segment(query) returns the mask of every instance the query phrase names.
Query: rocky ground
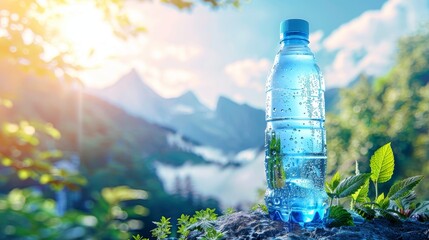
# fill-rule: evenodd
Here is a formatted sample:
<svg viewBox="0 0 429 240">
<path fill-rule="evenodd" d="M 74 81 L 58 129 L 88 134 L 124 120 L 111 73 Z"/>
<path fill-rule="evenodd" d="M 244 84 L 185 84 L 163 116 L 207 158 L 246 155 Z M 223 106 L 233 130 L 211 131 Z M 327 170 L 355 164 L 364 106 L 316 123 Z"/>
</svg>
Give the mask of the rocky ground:
<svg viewBox="0 0 429 240">
<path fill-rule="evenodd" d="M 239 212 L 223 216 L 216 222 L 216 230 L 225 232 L 224 239 L 250 240 L 265 239 L 281 240 L 285 239 L 302 240 L 300 239 L 341 240 L 359 240 L 363 239 L 392 240 L 390 239 L 404 240 L 408 239 L 413 240 L 429 240 L 429 222 L 424 223 L 413 221 L 408 221 L 396 223 L 392 223 L 384 219 L 377 219 L 365 222 L 356 226 L 351 226 L 335 228 L 327 228 L 321 227 L 310 230 L 306 229 L 302 229 L 298 226 L 289 226 L 285 223 L 271 220 L 265 213 L 258 211 L 254 212 Z"/>
</svg>

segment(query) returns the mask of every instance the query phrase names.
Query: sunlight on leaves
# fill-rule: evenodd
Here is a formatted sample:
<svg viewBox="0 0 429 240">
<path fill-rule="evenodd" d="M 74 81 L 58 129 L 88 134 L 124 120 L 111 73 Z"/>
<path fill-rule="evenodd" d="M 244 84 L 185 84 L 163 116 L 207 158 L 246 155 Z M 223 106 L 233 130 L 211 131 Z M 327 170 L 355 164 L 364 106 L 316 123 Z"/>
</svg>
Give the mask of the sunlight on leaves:
<svg viewBox="0 0 429 240">
<path fill-rule="evenodd" d="M 142 190 L 140 190 L 132 189 L 127 186 L 118 186 L 120 187 L 108 188 L 104 188 L 101 193 L 104 199 L 111 204 L 116 204 L 122 201 L 140 199 L 147 199 L 148 195 L 146 191 Z"/>
<path fill-rule="evenodd" d="M 394 159 L 393 152 L 391 147 L 391 143 L 387 143 L 387 144 L 378 149 L 372 156 L 370 160 L 371 174 L 371 180 L 376 183 L 383 183 L 388 181 L 392 177 L 394 168 Z"/>
</svg>

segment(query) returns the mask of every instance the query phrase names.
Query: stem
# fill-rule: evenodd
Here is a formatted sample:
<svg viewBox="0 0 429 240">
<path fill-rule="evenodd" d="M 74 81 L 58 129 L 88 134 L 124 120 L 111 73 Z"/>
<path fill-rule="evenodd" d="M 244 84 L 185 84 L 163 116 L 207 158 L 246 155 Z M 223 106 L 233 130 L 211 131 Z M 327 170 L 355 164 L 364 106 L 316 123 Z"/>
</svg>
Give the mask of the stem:
<svg viewBox="0 0 429 240">
<path fill-rule="evenodd" d="M 329 207 L 332 207 L 333 202 L 333 198 L 329 198 L 330 202 Z"/>
<path fill-rule="evenodd" d="M 375 184 L 375 200 L 377 200 L 378 196 L 378 186 L 377 182 L 373 183 Z"/>
</svg>

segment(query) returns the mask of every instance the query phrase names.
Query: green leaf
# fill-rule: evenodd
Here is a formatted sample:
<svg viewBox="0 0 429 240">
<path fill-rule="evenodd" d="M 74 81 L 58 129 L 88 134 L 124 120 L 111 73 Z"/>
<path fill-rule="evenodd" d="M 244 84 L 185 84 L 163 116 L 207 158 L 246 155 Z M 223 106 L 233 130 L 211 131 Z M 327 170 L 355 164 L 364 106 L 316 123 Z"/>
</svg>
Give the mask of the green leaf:
<svg viewBox="0 0 429 240">
<path fill-rule="evenodd" d="M 413 189 L 411 192 L 404 197 L 400 199 L 402 207 L 403 206 L 407 209 L 414 209 L 416 208 L 418 203 L 416 202 L 417 196 L 416 192 Z"/>
<path fill-rule="evenodd" d="M 423 222 L 425 221 L 429 221 L 429 201 L 423 201 L 425 202 L 418 203 L 416 206 L 416 207 L 411 214 L 411 217 L 418 220 Z"/>
<path fill-rule="evenodd" d="M 330 196 L 330 195 L 333 191 L 331 187 L 329 182 L 325 182 L 324 188 L 325 186 L 325 191 L 328 195 L 328 196 L 332 198 L 334 196 Z"/>
<path fill-rule="evenodd" d="M 353 218 L 352 217 L 350 213 L 340 205 L 336 205 L 338 206 L 332 206 L 328 208 L 328 217 L 326 221 L 326 223 L 327 227 L 331 227 L 350 226 L 354 226 Z"/>
<path fill-rule="evenodd" d="M 429 201 L 423 201 L 425 202 L 418 203 L 416 206 L 416 207 L 413 212 L 414 214 L 423 213 L 429 213 Z"/>
<path fill-rule="evenodd" d="M 372 220 L 375 216 L 376 214 L 375 210 L 370 207 L 366 206 L 355 205 L 353 209 L 354 211 L 364 218 L 368 220 Z"/>
<path fill-rule="evenodd" d="M 335 189 L 338 185 L 340 181 L 340 173 L 338 172 L 336 172 L 330 181 L 326 181 L 325 184 L 325 190 L 327 193 L 331 198 L 335 196 L 331 194 L 333 193 Z"/>
<path fill-rule="evenodd" d="M 151 230 L 152 236 L 156 238 L 157 239 L 164 239 L 168 237 L 168 235 L 172 232 L 170 231 L 171 229 L 170 218 L 165 218 L 163 215 L 160 221 L 161 222 L 153 222 L 157 227 Z"/>
<path fill-rule="evenodd" d="M 226 209 L 224 213 L 226 215 L 230 215 L 236 212 L 236 210 L 234 208 L 230 207 Z"/>
<path fill-rule="evenodd" d="M 139 235 L 141 234 L 139 234 L 131 236 L 133 237 L 133 240 L 150 240 L 147 238 L 142 238 L 144 237 Z"/>
<path fill-rule="evenodd" d="M 208 228 L 205 235 L 200 239 L 205 240 L 215 240 L 222 239 L 223 235 L 223 233 L 216 230 L 217 229 L 212 228 Z"/>
<path fill-rule="evenodd" d="M 423 178 L 422 174 L 417 176 L 414 176 L 400 181 L 393 184 L 388 193 L 387 196 L 392 200 L 400 199 L 408 195 L 418 184 Z"/>
<path fill-rule="evenodd" d="M 379 208 L 383 209 L 387 209 L 389 206 L 390 200 L 388 196 L 385 197 L 383 192 L 382 194 L 380 194 L 377 198 L 375 202 L 377 203 Z"/>
<path fill-rule="evenodd" d="M 371 176 L 371 180 L 375 183 L 383 183 L 388 181 L 392 177 L 394 169 L 394 157 L 392 149 L 390 145 L 392 143 L 388 143 L 378 149 L 372 156 L 370 160 Z"/>
<path fill-rule="evenodd" d="M 191 222 L 191 219 L 189 215 L 182 214 L 180 218 L 176 219 L 178 220 L 178 227 L 177 234 L 178 232 L 181 236 L 181 239 L 186 239 L 190 232 L 189 228 L 190 226 L 193 222 Z"/>
<path fill-rule="evenodd" d="M 355 176 L 351 176 L 341 181 L 335 189 L 333 193 L 337 196 L 335 197 L 341 198 L 349 196 L 354 193 L 361 188 L 362 188 L 366 181 L 369 179 L 370 175 L 371 174 L 368 173 L 364 174 L 360 174 Z"/>
<path fill-rule="evenodd" d="M 383 193 L 381 194 L 377 197 L 377 198 L 375 202 L 378 204 L 380 204 L 380 202 L 384 200 L 384 193 Z"/>
<path fill-rule="evenodd" d="M 364 185 L 360 188 L 354 193 L 351 196 L 354 201 L 360 203 L 368 202 L 369 200 L 368 196 L 369 188 L 369 180 L 368 180 L 366 181 L 365 181 Z"/>
<path fill-rule="evenodd" d="M 340 173 L 337 171 L 334 175 L 331 180 L 331 185 L 334 190 L 337 187 L 341 180 L 340 177 L 341 179 Z"/>
<path fill-rule="evenodd" d="M 255 211 L 259 210 L 264 212 L 267 213 L 268 213 L 268 209 L 266 205 L 265 204 L 257 203 L 258 204 L 254 204 L 251 208 L 251 211 Z"/>
</svg>

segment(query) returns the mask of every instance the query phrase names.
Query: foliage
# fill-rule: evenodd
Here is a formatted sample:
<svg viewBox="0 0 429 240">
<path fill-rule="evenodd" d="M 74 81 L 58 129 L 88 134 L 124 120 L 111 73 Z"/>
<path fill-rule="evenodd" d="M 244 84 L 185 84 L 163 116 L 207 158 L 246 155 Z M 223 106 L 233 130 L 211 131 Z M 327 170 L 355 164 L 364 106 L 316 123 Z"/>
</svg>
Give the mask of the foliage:
<svg viewBox="0 0 429 240">
<path fill-rule="evenodd" d="M 383 216 L 393 220 L 404 217 L 424 220 L 427 207 L 419 208 L 419 214 L 413 215 L 417 205 L 423 207 L 425 202 L 419 203 L 414 191 L 420 191 L 423 199 L 428 198 L 429 181 L 421 181 L 421 175 L 401 180 L 408 176 L 429 174 L 427 162 L 429 158 L 429 126 L 427 120 L 429 116 L 429 54 L 429 26 L 425 25 L 417 32 L 400 40 L 395 65 L 389 73 L 376 79 L 362 75 L 346 88 L 341 91 L 337 114 L 328 114 L 327 118 L 328 144 L 328 172 L 335 174 L 334 169 L 345 174 L 352 172 L 352 166 L 355 161 L 356 165 L 367 160 L 366 154 L 375 152 L 381 147 L 379 151 L 372 156 L 370 164 L 362 166 L 363 173 L 371 171 L 371 189 L 368 181 L 357 191 L 350 196 L 351 208 L 366 219 Z M 379 184 L 390 180 L 396 183 L 389 189 L 387 184 Z M 326 188 L 328 193 L 332 193 L 332 188 L 329 183 Z M 391 145 L 395 150 L 395 155 L 391 151 Z M 391 200 L 392 196 L 399 199 Z"/>
<path fill-rule="evenodd" d="M 132 236 L 132 240 L 150 240 L 148 238 L 144 238 L 141 236 L 139 235 L 141 234 L 137 234 L 137 235 Z"/>
<path fill-rule="evenodd" d="M 0 169 L 9 170 L 2 176 L 4 181 L 13 174 L 17 176 L 21 180 L 32 180 L 44 185 L 50 186 L 56 190 L 62 189 L 64 187 L 75 190 L 81 186 L 86 184 L 86 179 L 77 173 L 56 166 L 55 162 L 63 158 L 63 152 L 54 149 L 46 150 L 41 150 L 41 139 L 47 139 L 58 140 L 61 136 L 58 130 L 54 128 L 51 124 L 44 124 L 37 122 L 31 122 L 22 120 L 17 123 L 11 122 L 4 122 L 0 123 L 0 140 L 1 144 L 0 149 Z M 9 108 L 12 108 L 12 101 L 2 99 L 3 105 Z"/>
<path fill-rule="evenodd" d="M 387 196 L 388 197 L 393 201 L 403 199 L 404 197 L 409 196 L 411 192 L 423 178 L 423 176 L 415 176 L 400 181 L 393 184 L 388 193 Z"/>
<path fill-rule="evenodd" d="M 236 212 L 237 211 L 233 208 L 230 207 L 226 209 L 224 213 L 224 215 L 230 215 Z"/>
<path fill-rule="evenodd" d="M 328 212 L 328 217 L 326 225 L 329 227 L 350 226 L 354 226 L 353 219 L 350 213 L 340 205 L 337 206 L 333 206 L 329 207 Z"/>
<path fill-rule="evenodd" d="M 178 239 L 183 240 L 187 239 L 191 231 L 198 231 L 202 234 L 201 239 L 209 240 L 213 240 L 222 239 L 223 233 L 218 231 L 214 228 L 214 224 L 218 217 L 214 209 L 206 208 L 208 209 L 196 211 L 192 217 L 188 215 L 183 214 L 177 219 L 178 227 L 177 234 L 181 235 Z M 164 239 L 168 238 L 171 233 L 172 224 L 170 223 L 170 219 L 162 216 L 160 222 L 153 222 L 157 226 L 151 230 L 152 236 L 158 239 Z M 137 236 L 141 238 L 143 237 Z"/>
<path fill-rule="evenodd" d="M 286 178 L 286 174 L 282 164 L 281 145 L 281 141 L 279 137 L 277 137 L 273 132 L 269 146 L 268 156 L 267 163 L 267 167 L 268 181 L 269 187 L 274 189 L 281 188 L 284 186 Z"/>
<path fill-rule="evenodd" d="M 182 240 L 187 239 L 188 236 L 190 232 L 190 227 L 191 225 L 196 223 L 196 220 L 193 216 L 192 218 L 188 215 L 186 215 L 182 214 L 180 218 L 178 220 L 178 228 L 177 233 L 180 234 L 180 238 L 178 239 Z"/>
<path fill-rule="evenodd" d="M 264 212 L 267 213 L 268 213 L 268 209 L 266 205 L 264 204 L 258 203 L 256 204 L 251 207 L 251 211 L 255 211 L 259 210 Z"/>
<path fill-rule="evenodd" d="M 58 10 L 65 6 L 69 6 L 78 3 L 83 3 L 92 5 L 101 12 L 110 27 L 113 34 L 120 39 L 125 40 L 140 35 L 146 31 L 144 26 L 134 21 L 129 16 L 126 10 L 128 2 L 132 2 L 132 0 L 96 0 L 92 1 L 82 0 L 45 0 L 47 1 L 33 0 L 20 1 L 12 0 L 2 0 L 2 12 L 0 15 L 3 24 L 2 29 L 5 33 L 0 36 L 0 62 L 10 64 L 13 66 L 19 66 L 21 71 L 28 72 L 34 75 L 45 76 L 46 78 L 55 80 L 61 79 L 69 83 L 80 82 L 77 78 L 77 73 L 86 67 L 74 61 L 73 52 L 75 50 L 73 46 L 66 46 L 63 40 L 60 39 L 58 35 L 61 27 L 56 24 L 61 18 L 62 14 Z M 166 4 L 175 6 L 179 9 L 191 9 L 199 2 L 215 8 L 231 5 L 238 7 L 241 0 L 158 0 Z M 88 57 L 92 56 L 94 51 L 89 49 Z M 140 0 L 140 2 L 150 2 L 147 0 Z"/>
<path fill-rule="evenodd" d="M 372 156 L 370 160 L 371 174 L 371 179 L 374 184 L 375 188 L 375 198 L 379 197 L 378 196 L 378 183 L 384 183 L 388 181 L 392 177 L 394 168 L 394 160 L 393 153 L 391 148 L 390 143 L 388 143 L 377 150 Z"/>
<path fill-rule="evenodd" d="M 135 23 L 126 15 L 125 10 L 128 0 L 98 0 L 94 1 L 78 0 L 30 0 L 26 1 L 4 0 L 1 5 L 0 19 L 3 24 L 0 39 L 0 67 L 2 79 L 0 86 L 1 93 L 0 106 L 9 108 L 13 106 L 15 111 L 0 111 L 0 120 L 5 130 L 18 129 L 15 135 L 0 134 L 0 152 L 19 148 L 21 156 L 3 154 L 0 159 L 2 174 L 0 181 L 9 181 L 2 190 L 9 191 L 10 184 L 23 186 L 45 184 L 60 190 L 63 186 L 75 189 L 86 182 L 81 176 L 55 167 L 52 163 L 68 156 L 66 151 L 62 157 L 57 149 L 69 148 L 76 143 L 77 128 L 69 123 L 78 118 L 69 113 L 78 97 L 72 86 L 77 82 L 76 73 L 84 68 L 72 60 L 73 46 L 64 46 L 64 41 L 58 41 L 58 30 L 57 20 L 62 17 L 55 13 L 59 8 L 77 3 L 94 4 L 103 14 L 116 36 L 123 39 L 136 36 L 146 30 L 140 25 Z M 83 130 L 89 139 L 82 143 L 79 171 L 88 178 L 88 184 L 79 190 L 80 198 L 72 207 L 82 210 L 76 217 L 75 222 L 83 212 L 90 217 L 82 219 L 96 219 L 97 225 L 89 227 L 76 223 L 68 225 L 80 231 L 82 226 L 88 231 L 84 233 L 97 239 L 123 238 L 131 231 L 140 231 L 144 220 L 145 224 L 161 215 L 159 205 L 164 205 L 163 211 L 173 215 L 180 211 L 191 212 L 203 207 L 217 207 L 218 203 L 212 199 L 205 199 L 195 196 L 190 187 L 186 197 L 171 196 L 165 192 L 160 180 L 144 160 L 146 156 L 167 145 L 159 131 L 163 130 L 144 121 L 129 116 L 110 105 L 97 102 L 93 99 L 86 99 L 83 109 Z M 131 195 L 142 191 L 116 187 L 118 182 L 135 188 L 145 186 L 151 193 L 151 198 L 145 200 L 145 208 L 136 200 L 125 199 L 122 193 L 129 190 Z M 204 3 L 215 8 L 231 4 L 236 5 L 239 1 L 161 1 L 167 4 L 183 8 L 178 4 L 189 2 L 188 9 L 199 3 Z M 53 141 L 59 133 L 56 129 L 61 131 L 62 137 L 59 143 Z M 24 182 L 15 180 L 12 174 L 16 174 Z M 46 124 L 21 119 L 35 119 Z M 4 140 L 11 141 L 10 145 L 3 144 Z M 165 153 L 172 150 L 162 148 Z M 62 217 L 61 223 L 68 224 Z M 53 192 L 48 192 L 47 197 L 51 196 Z M 151 215 L 147 217 L 149 207 Z M 34 127 L 34 134 L 26 134 L 33 131 Z"/>
<path fill-rule="evenodd" d="M 356 175 L 340 180 L 340 174 L 337 172 L 331 180 L 324 185 L 327 193 L 330 198 L 330 206 L 327 211 L 328 215 L 326 222 L 327 226 L 333 227 L 353 225 L 352 215 L 340 205 L 332 206 L 333 200 L 335 198 L 351 197 L 351 209 L 364 218 L 370 220 L 376 217 L 381 216 L 393 222 L 397 221 L 401 218 L 406 218 L 412 216 L 415 218 L 423 220 L 428 216 L 429 211 L 425 202 L 417 204 L 414 189 L 423 178 L 423 176 L 415 176 L 397 182 L 392 185 L 387 195 L 382 193 L 378 196 L 377 185 L 378 182 L 387 182 L 391 178 L 394 168 L 393 152 L 389 143 L 377 150 L 371 158 L 371 173 L 360 174 L 357 169 Z M 369 178 L 373 181 L 375 189 L 375 195 L 372 200 L 368 197 L 369 189 Z M 417 210 L 417 206 L 424 206 Z"/>
<path fill-rule="evenodd" d="M 64 230 L 64 224 L 70 224 L 71 219 L 66 218 L 68 217 L 61 218 L 56 213 L 54 200 L 42 198 L 41 194 L 27 189 L 14 189 L 4 196 L 0 196 L 0 217 L 3 221 L 0 221 L 0 239 L 22 238 L 29 237 L 35 238 L 42 237 L 45 239 L 60 239 Z"/>
<path fill-rule="evenodd" d="M 398 44 L 398 51 L 396 57 L 396 63 L 389 73 L 381 77 L 373 78 L 362 75 L 347 87 L 341 90 L 341 97 L 339 101 L 337 114 L 327 114 L 327 128 L 328 160 L 328 174 L 333 174 L 337 171 L 351 174 L 354 161 L 365 162 L 375 150 L 382 146 L 387 142 L 391 142 L 391 146 L 395 149 L 395 171 L 391 178 L 393 182 L 407 177 L 421 174 L 429 175 L 429 166 L 426 161 L 429 157 L 429 127 L 427 119 L 429 119 L 429 63 L 429 26 L 425 25 L 417 32 L 400 40 Z M 421 194 L 421 198 L 429 198 L 429 181 L 422 181 L 417 187 Z M 388 191 L 387 186 L 378 184 L 381 191 Z M 367 164 L 361 169 L 365 172 L 370 172 Z"/>
<path fill-rule="evenodd" d="M 229 5 L 233 5 L 235 7 L 239 7 L 241 2 L 244 0 L 198 0 L 200 1 L 194 0 L 160 0 L 161 2 L 174 5 L 175 6 L 180 9 L 191 9 L 199 2 L 206 4 L 207 4 L 213 8 L 217 8 Z"/>
<path fill-rule="evenodd" d="M 63 215 L 59 215 L 56 210 L 56 202 L 51 199 L 44 198 L 39 191 L 32 189 L 14 189 L 5 196 L 0 196 L 0 227 L 5 231 L 0 231 L 0 239 L 41 239 L 75 239 L 84 237 L 98 239 L 122 239 L 128 237 L 128 230 L 136 226 L 136 221 L 125 216 L 135 216 L 135 210 L 138 205 L 131 207 L 123 207 L 124 201 L 112 203 L 101 197 L 96 197 L 97 203 L 91 213 L 86 213 L 79 211 L 68 211 Z M 119 193 L 124 194 L 126 190 L 123 187 L 119 191 L 109 189 L 115 193 Z M 138 190 L 131 189 L 127 189 L 131 196 Z M 128 200 L 133 200 L 138 199 L 138 195 L 133 197 L 129 197 Z"/>
<path fill-rule="evenodd" d="M 213 228 L 209 228 L 208 230 L 207 228 L 206 234 L 200 239 L 205 240 L 217 240 L 222 239 L 223 235 L 223 233 L 217 231 Z"/>
<path fill-rule="evenodd" d="M 151 230 L 152 234 L 152 236 L 156 238 L 157 240 L 161 240 L 167 238 L 171 232 L 171 228 L 172 226 L 170 222 L 170 218 L 166 218 L 163 216 L 159 222 L 153 222 L 157 227 Z"/>
</svg>

